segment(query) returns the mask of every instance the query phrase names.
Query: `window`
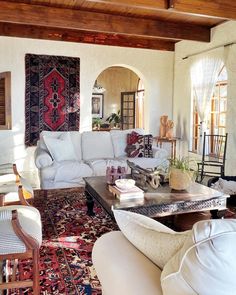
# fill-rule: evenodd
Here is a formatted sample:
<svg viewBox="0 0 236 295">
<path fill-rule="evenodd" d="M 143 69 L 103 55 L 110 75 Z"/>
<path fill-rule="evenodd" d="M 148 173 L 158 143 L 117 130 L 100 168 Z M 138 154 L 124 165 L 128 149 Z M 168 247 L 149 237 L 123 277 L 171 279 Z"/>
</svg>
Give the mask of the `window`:
<svg viewBox="0 0 236 295">
<path fill-rule="evenodd" d="M 9 72 L 2 72 L 4 73 L 0 73 L 0 129 L 3 130 L 11 129 L 11 94 L 10 90 L 11 84 L 11 73 Z"/>
<path fill-rule="evenodd" d="M 225 135 L 226 131 L 226 122 L 227 100 L 227 72 L 225 66 L 223 66 L 219 74 L 217 83 L 216 83 L 211 101 L 210 109 L 208 114 L 207 121 L 207 129 L 209 130 L 209 134 L 214 134 Z M 198 147 L 200 132 L 200 119 L 197 112 L 195 99 L 193 97 L 193 133 L 192 152 L 198 152 Z"/>
</svg>

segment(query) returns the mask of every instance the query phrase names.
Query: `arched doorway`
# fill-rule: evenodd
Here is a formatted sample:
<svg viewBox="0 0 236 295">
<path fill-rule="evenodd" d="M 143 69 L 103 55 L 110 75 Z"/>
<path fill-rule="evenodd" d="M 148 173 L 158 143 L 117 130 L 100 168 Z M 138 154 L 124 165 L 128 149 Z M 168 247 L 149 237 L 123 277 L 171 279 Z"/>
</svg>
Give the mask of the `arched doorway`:
<svg viewBox="0 0 236 295">
<path fill-rule="evenodd" d="M 138 75 L 134 71 L 122 66 L 113 66 L 106 69 L 98 75 L 93 89 L 92 102 L 92 107 L 93 129 L 109 129 L 114 128 L 119 129 L 142 128 L 144 127 L 143 113 L 144 95 L 145 91 L 144 86 Z M 140 85 L 142 85 L 142 90 L 140 89 Z"/>
</svg>

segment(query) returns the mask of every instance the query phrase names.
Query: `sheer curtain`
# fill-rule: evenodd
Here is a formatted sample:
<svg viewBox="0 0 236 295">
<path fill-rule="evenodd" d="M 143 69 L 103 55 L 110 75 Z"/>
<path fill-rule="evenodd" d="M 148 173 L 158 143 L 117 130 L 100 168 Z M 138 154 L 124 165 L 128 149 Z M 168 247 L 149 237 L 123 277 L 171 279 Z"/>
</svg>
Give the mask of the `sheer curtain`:
<svg viewBox="0 0 236 295">
<path fill-rule="evenodd" d="M 218 75 L 223 64 L 223 50 L 218 50 L 210 53 L 199 56 L 192 59 L 192 64 L 190 70 L 193 93 L 196 103 L 196 107 L 200 118 L 201 124 L 200 136 L 202 136 L 207 127 L 207 121 L 206 123 L 207 115 L 210 110 L 210 103 L 211 99 L 217 79 Z M 202 140 L 200 139 L 199 144 L 202 148 Z M 201 148 L 199 149 L 201 152 Z"/>
</svg>

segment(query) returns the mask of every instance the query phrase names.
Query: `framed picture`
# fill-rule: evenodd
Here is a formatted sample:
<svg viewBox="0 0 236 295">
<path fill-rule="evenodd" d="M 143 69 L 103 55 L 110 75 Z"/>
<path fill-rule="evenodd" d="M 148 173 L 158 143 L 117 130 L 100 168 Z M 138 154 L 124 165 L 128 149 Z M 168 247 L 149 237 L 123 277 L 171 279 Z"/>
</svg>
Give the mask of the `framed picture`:
<svg viewBox="0 0 236 295">
<path fill-rule="evenodd" d="M 92 96 L 92 118 L 103 118 L 104 99 L 104 94 L 102 93 L 93 93 Z"/>
</svg>

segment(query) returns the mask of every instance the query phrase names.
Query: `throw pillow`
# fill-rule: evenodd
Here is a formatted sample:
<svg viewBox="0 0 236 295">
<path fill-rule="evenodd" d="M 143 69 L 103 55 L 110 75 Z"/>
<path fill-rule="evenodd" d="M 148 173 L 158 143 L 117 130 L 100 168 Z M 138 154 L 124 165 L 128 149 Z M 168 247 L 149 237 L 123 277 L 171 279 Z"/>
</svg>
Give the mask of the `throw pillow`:
<svg viewBox="0 0 236 295">
<path fill-rule="evenodd" d="M 189 231 L 178 233 L 175 232 L 169 228 L 155 220 L 140 214 L 135 213 L 122 210 L 113 210 L 116 221 L 120 229 L 127 239 L 139 250 L 161 269 L 162 269 L 169 259 L 181 248 L 189 234 Z"/>
<path fill-rule="evenodd" d="M 236 220 L 230 219 L 221 220 L 208 220 L 200 221 L 194 224 L 191 235 L 187 238 L 183 246 L 167 263 L 164 267 L 161 276 L 161 282 L 163 293 L 165 295 L 201 294 L 208 295 L 216 294 L 219 295 L 234 295 L 236 292 L 236 282 L 235 278 L 236 266 L 236 254 L 235 250 L 236 238 Z"/>
<path fill-rule="evenodd" d="M 127 134 L 127 143 L 126 152 L 128 157 L 142 157 L 151 158 L 153 157 L 152 146 L 153 141 L 153 137 L 151 134 L 145 135 L 141 135 L 134 131 L 131 133 Z"/>
<path fill-rule="evenodd" d="M 67 131 L 58 138 L 43 136 L 44 141 L 50 153 L 52 158 L 57 162 L 63 161 L 67 161 L 71 160 L 72 161 L 76 161 L 76 157 L 70 135 Z"/>
</svg>

